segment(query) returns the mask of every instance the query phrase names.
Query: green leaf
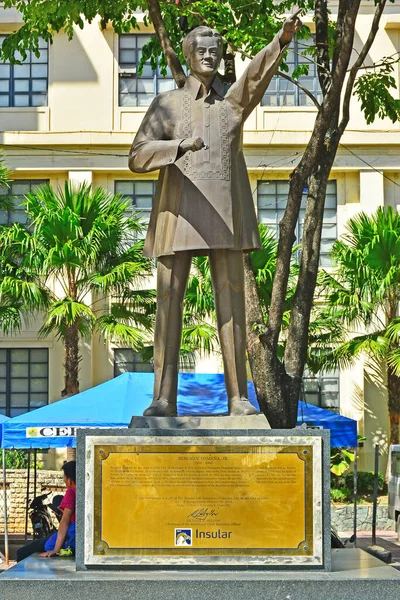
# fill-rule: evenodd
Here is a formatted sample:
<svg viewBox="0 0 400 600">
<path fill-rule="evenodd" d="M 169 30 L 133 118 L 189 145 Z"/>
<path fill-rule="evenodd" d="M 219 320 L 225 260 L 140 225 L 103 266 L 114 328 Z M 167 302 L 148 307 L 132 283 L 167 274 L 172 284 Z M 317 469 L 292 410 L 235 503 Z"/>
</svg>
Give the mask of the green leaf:
<svg viewBox="0 0 400 600">
<path fill-rule="evenodd" d="M 394 62 L 392 57 L 383 60 L 383 65 L 358 77 L 355 83 L 354 89 L 354 93 L 361 102 L 361 108 L 365 115 L 367 124 L 373 123 L 376 117 L 382 119 L 387 117 L 394 123 L 398 121 L 400 117 L 400 101 L 390 90 L 397 91 L 396 81 L 391 74 L 394 70 Z"/>
<path fill-rule="evenodd" d="M 143 330 L 120 322 L 112 315 L 104 315 L 106 316 L 99 317 L 96 322 L 96 329 L 103 335 L 105 339 L 109 340 L 114 343 L 118 343 L 132 348 L 133 350 L 138 351 L 141 349 L 146 338 Z"/>
<path fill-rule="evenodd" d="M 345 462 L 341 462 L 341 463 L 334 465 L 332 465 L 330 469 L 332 473 L 333 473 L 337 476 L 340 476 L 348 470 L 348 464 Z"/>
</svg>

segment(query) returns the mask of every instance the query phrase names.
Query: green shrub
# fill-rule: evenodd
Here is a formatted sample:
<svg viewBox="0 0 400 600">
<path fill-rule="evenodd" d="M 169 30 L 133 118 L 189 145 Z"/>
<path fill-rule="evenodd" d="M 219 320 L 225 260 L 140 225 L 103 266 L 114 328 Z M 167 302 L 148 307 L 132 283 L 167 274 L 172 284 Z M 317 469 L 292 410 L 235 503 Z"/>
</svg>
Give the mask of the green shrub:
<svg viewBox="0 0 400 600">
<path fill-rule="evenodd" d="M 369 495 L 373 493 L 374 485 L 374 472 L 372 471 L 367 472 L 359 471 L 357 477 L 357 491 L 359 495 Z M 354 479 L 352 473 L 346 473 L 344 476 L 344 485 L 352 490 L 354 489 Z M 382 493 L 386 491 L 387 487 L 385 481 L 384 475 L 382 473 L 378 473 L 378 491 Z"/>
<path fill-rule="evenodd" d="M 372 496 L 374 485 L 374 474 L 372 471 L 366 472 L 362 471 L 358 471 L 357 478 L 357 492 L 358 496 Z M 331 488 L 335 490 L 345 490 L 349 489 L 353 494 L 354 486 L 354 476 L 353 472 L 346 472 L 339 477 L 331 473 Z M 382 473 L 378 473 L 378 491 L 382 494 L 387 493 L 387 484 Z"/>
<path fill-rule="evenodd" d="M 335 502 L 345 502 L 351 499 L 352 495 L 352 491 L 348 488 L 344 487 L 341 489 L 337 489 L 331 488 L 330 492 L 331 500 Z"/>
<path fill-rule="evenodd" d="M 24 450 L 6 450 L 5 457 L 6 469 L 26 469 L 28 466 L 28 452 Z M 30 463 L 33 469 L 34 463 L 34 459 L 32 451 Z M 43 463 L 37 460 L 37 468 L 39 469 L 43 467 Z M 0 451 L 0 469 L 2 466 L 2 454 Z"/>
</svg>

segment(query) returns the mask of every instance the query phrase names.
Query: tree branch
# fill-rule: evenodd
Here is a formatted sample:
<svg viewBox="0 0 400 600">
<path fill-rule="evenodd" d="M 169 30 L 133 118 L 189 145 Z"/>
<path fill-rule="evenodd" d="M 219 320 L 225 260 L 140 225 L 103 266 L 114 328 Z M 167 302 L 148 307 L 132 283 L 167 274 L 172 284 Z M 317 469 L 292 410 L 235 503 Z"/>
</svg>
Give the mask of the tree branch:
<svg viewBox="0 0 400 600">
<path fill-rule="evenodd" d="M 371 28 L 367 39 L 356 61 L 350 70 L 343 101 L 342 114 L 342 119 L 339 126 L 340 133 L 343 133 L 349 121 L 350 115 L 350 101 L 356 76 L 359 69 L 362 68 L 363 63 L 374 41 L 379 28 L 380 20 L 386 4 L 388 0 L 380 0 L 379 4 L 377 4 Z"/>
<path fill-rule="evenodd" d="M 345 14 L 348 9 L 349 0 L 340 0 L 338 7 L 338 12 L 336 22 L 335 34 L 334 39 L 334 49 L 332 63 L 332 73 L 335 71 L 338 59 L 340 55 L 341 49 L 341 43 L 343 32 L 343 27 Z"/>
<path fill-rule="evenodd" d="M 160 42 L 161 47 L 166 60 L 178 87 L 183 87 L 186 81 L 186 76 L 184 72 L 178 56 L 173 47 L 162 17 L 159 2 L 158 0 L 147 0 L 147 4 L 150 16 L 157 36 Z"/>
<path fill-rule="evenodd" d="M 390 65 L 394 65 L 399 63 L 400 59 L 400 57 L 394 58 L 395 56 L 400 54 L 400 52 L 397 52 L 386 58 L 393 60 L 383 60 L 383 58 L 381 62 L 374 63 L 371 65 L 360 65 L 357 69 L 358 71 L 361 70 L 375 69 L 383 66 Z M 348 70 L 349 74 L 351 72 L 353 67 L 349 69 Z"/>
<path fill-rule="evenodd" d="M 266 332 L 264 342 L 271 352 L 277 352 L 278 341 L 281 328 L 288 282 L 292 249 L 295 239 L 295 231 L 300 209 L 304 186 L 314 169 L 318 168 L 325 142 L 329 124 L 323 112 L 327 112 L 323 104 L 317 115 L 312 135 L 310 140 L 299 164 L 291 174 L 287 206 L 283 217 L 279 225 L 280 229 L 277 258 L 276 270 L 274 278 Z M 340 101 L 340 94 L 336 99 L 336 106 Z M 329 95 L 333 94 L 330 88 Z M 333 113 L 335 107 L 331 107 Z"/>
<path fill-rule="evenodd" d="M 315 6 L 316 37 L 317 59 L 317 70 L 319 81 L 324 96 L 327 91 L 331 82 L 331 77 L 329 59 L 328 36 L 328 12 L 326 0 L 317 0 Z"/>
<path fill-rule="evenodd" d="M 332 101 L 336 104 L 337 96 L 340 96 L 342 89 L 344 79 L 346 75 L 353 47 L 354 39 L 355 26 L 361 0 L 342 0 L 339 5 L 338 19 L 336 29 L 336 36 L 335 51 L 332 69 Z"/>
<path fill-rule="evenodd" d="M 304 366 L 307 357 L 308 339 L 308 331 L 312 304 L 319 263 L 319 255 L 326 188 L 330 165 L 323 164 L 318 174 L 313 174 L 309 180 L 309 190 L 304 224 L 299 275 L 294 299 L 290 317 L 290 322 L 284 358 L 286 372 L 293 377 L 302 378 Z M 325 162 L 321 156 L 321 163 Z"/>
<path fill-rule="evenodd" d="M 276 356 L 281 327 L 290 269 L 290 265 L 292 254 L 292 248 L 296 238 L 295 231 L 300 209 L 302 195 L 303 183 L 305 176 L 303 168 L 304 164 L 302 160 L 300 164 L 296 167 L 292 174 L 290 184 L 287 206 L 283 217 L 279 224 L 279 236 L 276 269 L 274 277 L 267 323 L 266 332 L 263 336 L 263 342 L 270 352 L 272 356 Z"/>
<path fill-rule="evenodd" d="M 291 82 L 304 92 L 312 101 L 314 104 L 318 109 L 320 108 L 320 104 L 311 92 L 296 80 L 291 77 L 285 73 L 281 71 L 277 71 L 277 75 Z"/>
</svg>

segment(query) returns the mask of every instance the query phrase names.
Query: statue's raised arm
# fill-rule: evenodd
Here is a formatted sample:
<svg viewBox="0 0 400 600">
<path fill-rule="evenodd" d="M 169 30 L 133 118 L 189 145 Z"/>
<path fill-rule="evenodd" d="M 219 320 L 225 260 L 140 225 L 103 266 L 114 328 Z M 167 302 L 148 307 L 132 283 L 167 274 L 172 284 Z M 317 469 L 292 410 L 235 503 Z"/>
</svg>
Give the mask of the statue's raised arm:
<svg viewBox="0 0 400 600">
<path fill-rule="evenodd" d="M 251 61 L 242 76 L 231 87 L 226 95 L 227 99 L 238 106 L 242 113 L 244 121 L 249 116 L 256 106 L 260 103 L 262 98 L 265 93 L 272 78 L 276 73 L 283 54 L 296 32 L 302 25 L 298 15 L 301 11 L 301 8 L 286 20 L 281 30 L 275 37 L 272 42 L 257 54 Z"/>
</svg>

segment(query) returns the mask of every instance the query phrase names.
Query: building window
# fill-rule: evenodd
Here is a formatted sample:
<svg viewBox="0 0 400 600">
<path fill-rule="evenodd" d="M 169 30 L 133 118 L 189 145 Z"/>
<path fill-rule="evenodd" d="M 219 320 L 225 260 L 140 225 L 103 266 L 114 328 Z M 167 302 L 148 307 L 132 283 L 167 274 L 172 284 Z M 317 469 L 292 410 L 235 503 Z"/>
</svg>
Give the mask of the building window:
<svg viewBox="0 0 400 600">
<path fill-rule="evenodd" d="M 266 224 L 275 231 L 276 237 L 278 237 L 279 227 L 279 223 L 283 216 L 286 207 L 289 189 L 289 182 L 285 181 L 258 181 L 257 193 L 258 215 L 259 222 Z M 320 266 L 330 266 L 330 262 L 329 253 L 337 237 L 337 204 L 336 181 L 328 181 L 324 212 L 321 242 Z M 297 242 L 301 242 L 304 221 L 308 190 L 305 188 L 301 206 L 300 213 L 296 231 Z"/>
<path fill-rule="evenodd" d="M 14 223 L 19 223 L 26 226 L 27 220 L 26 208 L 22 205 L 25 200 L 25 195 L 33 191 L 34 188 L 43 184 L 48 183 L 48 180 L 15 180 L 9 183 L 9 187 L 3 186 L 0 187 L 0 196 L 7 196 L 12 199 L 13 207 L 9 210 L 0 210 L 0 225 L 11 225 Z"/>
<path fill-rule="evenodd" d="M 148 362 L 144 361 L 140 353 L 135 351 L 130 348 L 116 348 L 114 351 L 114 378 L 126 372 L 154 372 L 154 366 L 152 361 Z"/>
<path fill-rule="evenodd" d="M 158 67 L 153 71 L 149 61 L 145 62 L 141 76 L 137 72 L 142 53 L 142 49 L 149 41 L 151 36 L 142 34 L 123 34 L 119 36 L 119 106 L 126 107 L 149 106 L 154 97 L 159 93 L 174 89 L 176 87 L 175 82 L 169 69 L 167 69 L 167 77 L 162 76 Z"/>
<path fill-rule="evenodd" d="M 319 374 L 314 376 L 306 370 L 303 379 L 303 400 L 307 403 L 339 413 L 340 409 L 340 381 L 339 370 L 335 370 L 322 374 L 324 375 Z"/>
<path fill-rule="evenodd" d="M 17 53 L 16 58 L 23 64 L 0 63 L 0 107 L 33 107 L 48 106 L 48 43 L 40 38 L 39 45 L 40 56 L 36 57 L 32 51 L 27 51 L 27 56 L 25 60 Z M 6 35 L 0 35 L 0 45 L 4 40 Z"/>
<path fill-rule="evenodd" d="M 189 353 L 181 355 L 180 354 L 179 361 L 179 372 L 184 373 L 195 373 L 195 368 L 196 364 L 194 355 Z"/>
<path fill-rule="evenodd" d="M 307 47 L 315 44 L 315 40 L 311 38 L 307 40 L 294 41 L 288 51 L 286 62 L 289 68 L 288 75 L 291 76 L 295 68 L 306 63 L 309 67 L 308 75 L 302 75 L 297 80 L 314 95 L 318 102 L 322 102 L 322 96 L 317 73 L 317 68 L 313 58 L 309 55 L 305 56 L 303 54 Z M 261 102 L 261 106 L 315 106 L 311 99 L 297 86 L 289 81 L 277 75 L 272 78 L 266 93 Z"/>
<path fill-rule="evenodd" d="M 136 212 L 139 217 L 148 224 L 150 219 L 150 215 L 157 182 L 153 180 L 142 181 L 124 180 L 120 181 L 115 181 L 115 193 L 121 194 L 125 197 L 131 199 L 131 210 L 128 215 L 130 215 Z M 143 234 L 144 237 L 145 232 Z"/>
<path fill-rule="evenodd" d="M 14 349 L 0 349 L 0 413 L 12 417 L 30 411 L 48 404 L 48 349 L 36 348 L 26 349 L 16 348 Z"/>
<path fill-rule="evenodd" d="M 153 361 L 144 361 L 140 353 L 134 351 L 130 348 L 119 348 L 114 350 L 114 377 L 118 376 L 126 372 L 154 372 L 154 366 Z M 186 354 L 180 357 L 179 362 L 179 371 L 183 373 L 195 373 L 195 361 L 193 355 Z"/>
</svg>

